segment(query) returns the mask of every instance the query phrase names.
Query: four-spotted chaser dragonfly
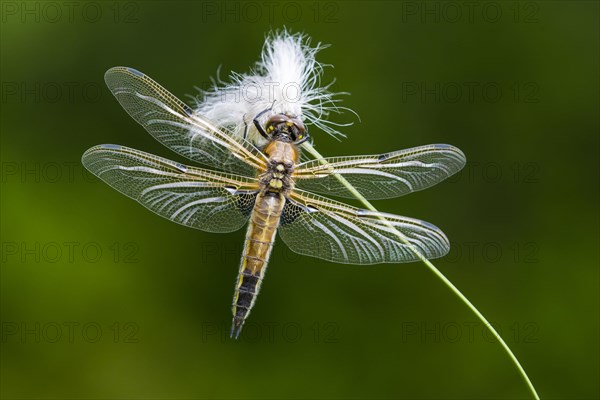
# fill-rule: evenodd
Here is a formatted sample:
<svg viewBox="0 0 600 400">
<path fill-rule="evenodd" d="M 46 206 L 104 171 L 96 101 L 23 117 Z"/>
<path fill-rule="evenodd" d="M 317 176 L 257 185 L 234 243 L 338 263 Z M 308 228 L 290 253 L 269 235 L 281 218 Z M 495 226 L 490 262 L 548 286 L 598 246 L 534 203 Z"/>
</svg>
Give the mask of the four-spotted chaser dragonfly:
<svg viewBox="0 0 600 400">
<path fill-rule="evenodd" d="M 273 114 L 263 128 L 256 117 L 253 124 L 268 142 L 260 149 L 203 117 L 147 76 L 132 68 L 116 67 L 106 72 L 105 79 L 108 87 L 126 111 L 156 139 L 170 149 L 193 161 L 218 170 L 192 167 L 124 146 L 108 144 L 92 147 L 83 154 L 82 161 L 86 168 L 118 191 L 134 199 L 155 213 L 180 224 L 209 232 L 230 232 L 238 230 L 249 221 L 233 303 L 233 320 L 231 334 L 237 338 L 258 294 L 277 232 L 293 252 L 339 263 L 355 264 L 396 263 L 416 261 L 416 255 L 397 237 L 397 229 L 427 258 L 441 257 L 449 251 L 448 238 L 435 226 L 422 220 L 364 210 L 312 193 L 316 192 L 350 199 L 354 196 L 335 176 L 339 173 L 367 199 L 380 199 L 396 197 L 432 186 L 460 170 L 465 164 L 464 154 L 454 146 L 440 144 L 424 146 L 378 155 L 336 157 L 299 163 L 300 144 L 308 138 L 307 129 L 297 115 Z"/>
</svg>

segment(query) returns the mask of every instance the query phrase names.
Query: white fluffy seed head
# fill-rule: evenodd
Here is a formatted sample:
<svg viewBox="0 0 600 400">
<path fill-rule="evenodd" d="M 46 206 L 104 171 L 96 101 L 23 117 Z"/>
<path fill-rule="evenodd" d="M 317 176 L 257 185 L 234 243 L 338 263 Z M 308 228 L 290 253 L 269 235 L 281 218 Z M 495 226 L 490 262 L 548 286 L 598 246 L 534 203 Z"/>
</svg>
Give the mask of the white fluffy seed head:
<svg viewBox="0 0 600 400">
<path fill-rule="evenodd" d="M 337 123 L 327 120 L 331 112 L 339 113 L 350 109 L 336 105 L 340 100 L 335 97 L 345 93 L 333 93 L 328 90 L 333 82 L 321 87 L 321 78 L 325 65 L 316 61 L 315 56 L 319 51 L 327 46 L 318 43 L 315 47 L 311 47 L 310 38 L 302 34 L 290 34 L 284 30 L 267 35 L 261 58 L 247 75 L 231 72 L 228 83 L 217 79 L 210 90 L 201 92 L 196 105 L 196 112 L 212 120 L 220 126 L 230 130 L 236 135 L 243 136 L 248 125 L 248 139 L 259 146 L 266 143 L 251 122 L 259 112 L 272 108 L 258 119 L 262 127 L 273 114 L 284 113 L 299 117 L 305 124 L 313 126 L 337 138 L 345 136 L 335 127 L 351 125 Z"/>
</svg>

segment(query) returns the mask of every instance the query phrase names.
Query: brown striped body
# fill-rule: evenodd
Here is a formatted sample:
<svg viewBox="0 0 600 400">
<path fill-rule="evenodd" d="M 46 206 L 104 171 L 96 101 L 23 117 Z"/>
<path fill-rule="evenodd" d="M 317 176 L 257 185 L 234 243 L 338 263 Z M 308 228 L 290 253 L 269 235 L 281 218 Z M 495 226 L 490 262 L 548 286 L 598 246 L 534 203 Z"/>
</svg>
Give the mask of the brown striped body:
<svg viewBox="0 0 600 400">
<path fill-rule="evenodd" d="M 268 170 L 259 176 L 261 190 L 257 197 L 251 216 L 245 240 L 245 244 L 233 301 L 233 321 L 231 335 L 238 338 L 245 320 L 253 306 L 266 270 L 282 211 L 285 204 L 285 195 L 293 189 L 293 181 L 291 175 L 299 156 L 298 150 L 294 144 L 276 140 L 269 143 L 263 151 L 269 157 Z"/>
</svg>

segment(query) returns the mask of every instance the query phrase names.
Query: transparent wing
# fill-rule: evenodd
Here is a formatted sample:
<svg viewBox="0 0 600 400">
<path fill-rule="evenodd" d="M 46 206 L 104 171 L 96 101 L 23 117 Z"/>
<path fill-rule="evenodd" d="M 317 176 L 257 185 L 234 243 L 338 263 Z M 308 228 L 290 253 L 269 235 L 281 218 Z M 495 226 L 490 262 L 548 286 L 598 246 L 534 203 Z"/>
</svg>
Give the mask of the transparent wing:
<svg viewBox="0 0 600 400">
<path fill-rule="evenodd" d="M 329 261 L 348 264 L 400 263 L 417 261 L 417 258 L 407 245 L 402 242 L 394 232 L 394 228 L 398 230 L 428 259 L 443 257 L 449 250 L 449 241 L 442 231 L 434 225 L 420 220 L 384 213 L 363 210 L 319 196 L 298 190 L 293 192 L 286 200 L 279 229 L 280 237 L 294 251 L 301 254 L 324 259 Z M 382 221 L 381 216 L 387 220 L 388 224 Z"/>
<path fill-rule="evenodd" d="M 354 198 L 353 194 L 337 179 L 336 174 L 340 174 L 357 190 L 367 199 L 380 199 L 396 197 L 427 188 L 449 177 L 464 167 L 466 160 L 464 154 L 457 148 L 449 145 L 441 144 L 434 144 L 378 155 L 357 156 L 326 158 L 322 160 L 313 160 L 299 165 L 296 169 L 294 175 L 296 187 L 307 190 L 330 195 L 348 198 Z"/>
<path fill-rule="evenodd" d="M 190 167 L 144 152 L 122 146 L 105 144 L 91 148 L 83 154 L 82 163 L 87 169 L 115 189 L 140 203 L 155 213 L 180 224 L 209 232 L 232 232 L 242 227 L 248 220 L 256 197 L 258 185 L 255 179 Z"/>
<path fill-rule="evenodd" d="M 205 118 L 194 113 L 192 109 L 153 80 L 144 74 L 134 69 L 126 67 L 115 67 L 108 70 L 105 75 L 105 80 L 110 90 L 125 110 L 154 137 L 165 146 L 195 162 L 212 167 L 242 175 L 254 177 L 257 170 L 265 170 L 267 158 L 247 141 L 233 136 Z"/>
</svg>

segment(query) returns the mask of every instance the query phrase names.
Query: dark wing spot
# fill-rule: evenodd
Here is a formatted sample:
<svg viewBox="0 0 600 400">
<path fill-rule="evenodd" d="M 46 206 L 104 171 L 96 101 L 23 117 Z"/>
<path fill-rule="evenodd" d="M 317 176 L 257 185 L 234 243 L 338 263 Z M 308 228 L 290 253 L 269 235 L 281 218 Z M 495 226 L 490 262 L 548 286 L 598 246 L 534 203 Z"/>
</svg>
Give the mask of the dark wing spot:
<svg viewBox="0 0 600 400">
<path fill-rule="evenodd" d="M 369 215 L 370 211 L 363 209 L 359 209 L 356 211 L 356 215 L 359 217 L 360 217 L 364 216 Z"/>
<path fill-rule="evenodd" d="M 310 205 L 306 206 L 302 205 L 296 201 L 286 198 L 286 203 L 283 209 L 280 221 L 281 224 L 284 225 L 293 223 L 302 213 L 311 213 L 320 211 L 315 207 Z"/>
<path fill-rule="evenodd" d="M 223 186 L 224 189 L 231 194 L 235 196 L 236 204 L 242 215 L 246 216 L 250 215 L 254 207 L 255 201 L 259 191 L 249 190 L 239 190 L 233 186 Z"/>
<path fill-rule="evenodd" d="M 384 153 L 386 154 L 382 154 L 378 156 L 378 161 L 384 161 L 388 159 L 388 157 L 389 159 L 392 153 Z"/>
<path fill-rule="evenodd" d="M 256 199 L 258 192 L 248 192 L 250 193 L 245 193 L 238 195 L 237 201 L 237 205 L 242 215 L 247 216 L 251 214 L 255 204 Z"/>
<path fill-rule="evenodd" d="M 186 173 L 188 172 L 187 167 L 179 163 L 175 163 L 176 168 L 180 170 L 181 172 Z"/>
</svg>

